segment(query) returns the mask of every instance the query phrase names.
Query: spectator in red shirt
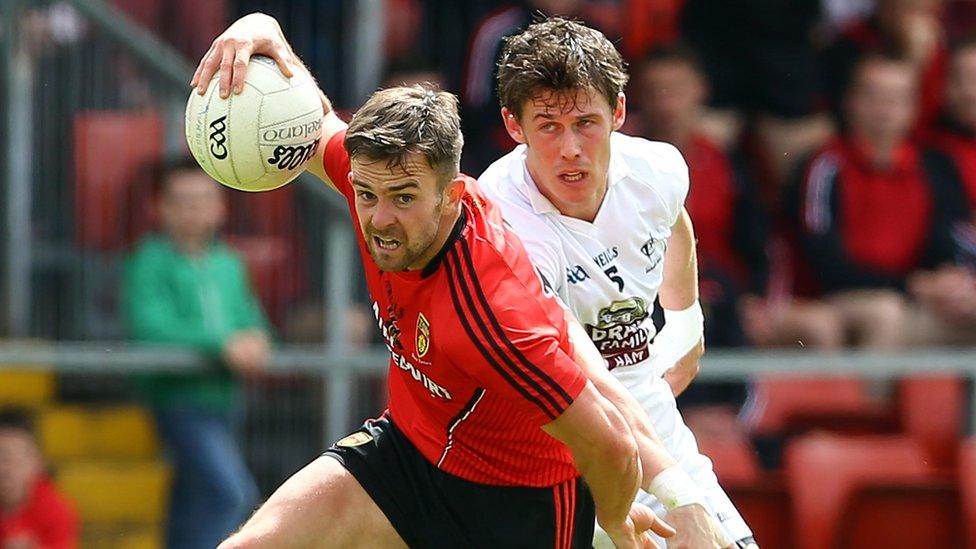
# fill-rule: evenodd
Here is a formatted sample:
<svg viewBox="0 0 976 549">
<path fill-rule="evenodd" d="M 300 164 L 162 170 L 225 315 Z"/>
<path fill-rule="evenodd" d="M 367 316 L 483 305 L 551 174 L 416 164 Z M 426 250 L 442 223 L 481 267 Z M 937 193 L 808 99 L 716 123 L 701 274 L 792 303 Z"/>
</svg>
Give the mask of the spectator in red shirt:
<svg viewBox="0 0 976 549">
<path fill-rule="evenodd" d="M 874 56 L 861 60 L 854 69 L 850 88 L 845 97 L 846 132 L 814 154 L 794 191 L 792 215 L 804 264 L 809 267 L 812 286 L 835 311 L 844 340 L 869 347 L 890 347 L 904 344 L 909 333 L 907 319 L 912 318 L 903 292 L 912 274 L 953 262 L 959 253 L 953 234 L 954 226 L 961 219 L 959 204 L 963 202 L 957 176 L 946 156 L 919 148 L 908 139 L 916 111 L 917 73 L 910 61 Z"/>
<path fill-rule="evenodd" d="M 0 411 L 0 549 L 56 549 L 77 547 L 78 541 L 78 519 L 72 506 L 58 491 L 45 473 L 43 459 L 34 436 L 32 426 L 26 414 L 18 411 Z"/>
</svg>

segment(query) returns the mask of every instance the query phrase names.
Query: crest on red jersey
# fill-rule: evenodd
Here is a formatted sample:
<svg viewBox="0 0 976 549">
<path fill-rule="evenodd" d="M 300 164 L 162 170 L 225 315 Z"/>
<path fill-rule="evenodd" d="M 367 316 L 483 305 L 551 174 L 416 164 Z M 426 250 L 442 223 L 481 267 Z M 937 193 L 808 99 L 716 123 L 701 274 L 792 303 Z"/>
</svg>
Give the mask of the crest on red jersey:
<svg viewBox="0 0 976 549">
<path fill-rule="evenodd" d="M 417 322 L 416 335 L 416 351 L 418 357 L 423 357 L 427 354 L 430 344 L 430 323 L 422 313 L 419 313 Z"/>
</svg>

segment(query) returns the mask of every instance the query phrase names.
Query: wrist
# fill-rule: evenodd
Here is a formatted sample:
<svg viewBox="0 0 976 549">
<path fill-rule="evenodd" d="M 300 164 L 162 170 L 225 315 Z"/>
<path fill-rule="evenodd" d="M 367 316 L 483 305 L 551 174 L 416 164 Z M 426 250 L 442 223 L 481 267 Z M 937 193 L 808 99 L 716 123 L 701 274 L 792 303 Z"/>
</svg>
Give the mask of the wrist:
<svg viewBox="0 0 976 549">
<path fill-rule="evenodd" d="M 698 485 L 679 465 L 674 465 L 657 474 L 651 482 L 648 492 L 655 496 L 668 511 L 687 505 L 698 504 L 707 509 L 703 490 Z"/>
<path fill-rule="evenodd" d="M 656 376 L 662 376 L 699 343 L 704 333 L 704 319 L 700 301 L 696 299 L 690 306 L 682 310 L 664 309 L 665 325 L 655 338 L 653 345 L 653 369 Z"/>
</svg>

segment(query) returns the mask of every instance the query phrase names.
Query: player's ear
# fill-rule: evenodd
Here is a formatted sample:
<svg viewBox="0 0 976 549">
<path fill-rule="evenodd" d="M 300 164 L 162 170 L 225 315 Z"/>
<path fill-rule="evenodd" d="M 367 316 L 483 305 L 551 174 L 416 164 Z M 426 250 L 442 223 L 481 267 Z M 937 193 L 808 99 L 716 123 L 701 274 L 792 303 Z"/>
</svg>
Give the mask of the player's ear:
<svg viewBox="0 0 976 549">
<path fill-rule="evenodd" d="M 459 173 L 455 178 L 450 181 L 447 185 L 444 192 L 450 204 L 455 204 L 460 201 L 464 191 L 464 177 Z"/>
<path fill-rule="evenodd" d="M 616 105 L 614 107 L 612 115 L 612 129 L 615 131 L 620 129 L 624 124 L 626 117 L 626 97 L 624 93 L 620 92 L 617 97 Z"/>
<path fill-rule="evenodd" d="M 507 108 L 503 106 L 501 113 L 506 130 L 513 140 L 520 144 L 524 144 L 526 142 L 523 130 L 516 116 Z"/>
</svg>

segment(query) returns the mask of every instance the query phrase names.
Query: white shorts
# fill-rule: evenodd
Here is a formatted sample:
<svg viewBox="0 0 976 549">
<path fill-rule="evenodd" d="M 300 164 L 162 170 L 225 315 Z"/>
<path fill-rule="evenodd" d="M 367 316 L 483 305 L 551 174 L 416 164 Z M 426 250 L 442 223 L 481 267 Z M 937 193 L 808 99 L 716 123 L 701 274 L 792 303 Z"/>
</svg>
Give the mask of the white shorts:
<svg viewBox="0 0 976 549">
<path fill-rule="evenodd" d="M 654 375 L 647 362 L 636 365 L 616 368 L 611 372 L 636 399 L 647 413 L 666 449 L 685 471 L 697 482 L 704 492 L 709 511 L 726 533 L 727 538 L 734 542 L 754 535 L 720 485 L 713 471 L 711 460 L 699 452 L 694 435 L 684 423 L 676 404 L 670 385 L 662 378 Z M 636 500 L 647 505 L 662 518 L 666 513 L 664 507 L 654 496 L 641 490 Z M 656 538 L 659 546 L 665 547 L 664 539 Z"/>
</svg>

